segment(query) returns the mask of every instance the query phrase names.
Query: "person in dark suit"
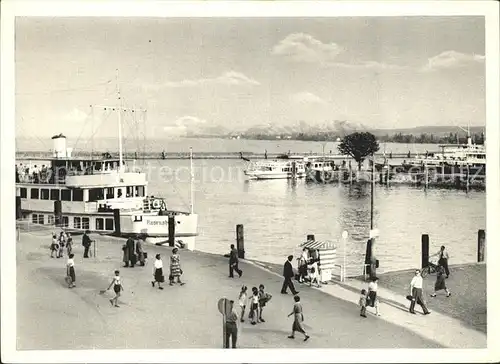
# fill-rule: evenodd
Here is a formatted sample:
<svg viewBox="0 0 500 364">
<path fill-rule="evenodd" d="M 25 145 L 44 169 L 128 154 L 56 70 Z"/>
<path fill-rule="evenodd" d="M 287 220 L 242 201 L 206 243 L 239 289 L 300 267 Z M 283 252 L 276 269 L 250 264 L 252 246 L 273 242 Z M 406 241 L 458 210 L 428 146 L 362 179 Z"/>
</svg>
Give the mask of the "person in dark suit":
<svg viewBox="0 0 500 364">
<path fill-rule="evenodd" d="M 292 279 L 294 276 L 293 268 L 291 262 L 293 259 L 293 255 L 289 255 L 291 256 L 288 256 L 287 260 L 284 265 L 283 274 L 284 280 L 283 285 L 281 291 L 282 294 L 287 294 L 287 288 L 289 287 L 292 293 L 295 295 L 299 293 L 300 292 L 296 291 L 292 281 Z"/>
<path fill-rule="evenodd" d="M 84 258 L 89 258 L 89 252 L 91 245 L 92 241 L 93 242 L 88 235 L 89 231 L 85 231 L 82 237 L 82 244 L 84 248 Z"/>
<path fill-rule="evenodd" d="M 130 267 L 134 267 L 136 262 L 135 248 L 135 244 L 134 240 L 130 237 L 129 237 L 126 243 L 126 245 L 128 252 L 128 256 L 129 262 L 126 262 L 125 268 L 126 267 L 128 267 L 130 261 Z"/>
<path fill-rule="evenodd" d="M 229 276 L 230 278 L 234 278 L 233 270 L 234 271 L 236 271 L 239 275 L 239 277 L 241 277 L 243 272 L 242 271 L 238 266 L 239 262 L 238 256 L 238 252 L 233 243 L 230 247 L 232 249 L 231 250 L 229 254 Z"/>
</svg>

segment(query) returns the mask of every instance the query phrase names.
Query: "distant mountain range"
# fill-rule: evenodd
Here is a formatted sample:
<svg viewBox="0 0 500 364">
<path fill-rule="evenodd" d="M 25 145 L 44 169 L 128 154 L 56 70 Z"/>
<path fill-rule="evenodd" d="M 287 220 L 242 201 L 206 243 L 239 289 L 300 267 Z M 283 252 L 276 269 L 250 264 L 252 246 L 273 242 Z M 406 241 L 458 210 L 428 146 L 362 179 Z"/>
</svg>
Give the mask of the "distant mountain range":
<svg viewBox="0 0 500 364">
<path fill-rule="evenodd" d="M 433 134 L 437 136 L 447 135 L 451 133 L 465 134 L 459 127 L 454 125 L 440 126 L 423 126 L 408 128 L 384 129 L 370 128 L 360 123 L 356 123 L 345 120 L 335 120 L 333 121 L 328 121 L 318 124 L 312 124 L 302 121 L 289 125 L 278 125 L 269 123 L 253 126 L 245 130 L 238 131 L 234 131 L 224 126 L 209 126 L 199 129 L 195 132 L 189 132 L 187 137 L 232 137 L 236 136 L 245 137 L 268 136 L 292 136 L 300 134 L 311 135 L 326 134 L 338 137 L 342 137 L 353 132 L 369 132 L 377 136 L 394 135 L 399 133 L 416 135 L 425 134 Z M 472 134 L 484 132 L 485 126 L 474 126 L 469 128 Z"/>
</svg>

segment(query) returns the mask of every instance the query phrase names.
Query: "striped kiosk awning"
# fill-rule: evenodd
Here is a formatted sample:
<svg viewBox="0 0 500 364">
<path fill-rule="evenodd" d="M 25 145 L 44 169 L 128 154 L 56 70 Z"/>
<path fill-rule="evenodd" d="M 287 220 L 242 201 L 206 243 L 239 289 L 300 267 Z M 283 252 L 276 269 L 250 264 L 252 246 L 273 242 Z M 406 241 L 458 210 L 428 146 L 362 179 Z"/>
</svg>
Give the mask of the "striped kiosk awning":
<svg viewBox="0 0 500 364">
<path fill-rule="evenodd" d="M 337 249 L 335 243 L 331 241 L 320 241 L 310 240 L 299 245 L 302 248 L 306 248 L 319 251 L 319 262 L 321 269 L 325 270 L 326 269 L 333 269 L 335 266 L 335 261 L 337 253 Z"/>
</svg>

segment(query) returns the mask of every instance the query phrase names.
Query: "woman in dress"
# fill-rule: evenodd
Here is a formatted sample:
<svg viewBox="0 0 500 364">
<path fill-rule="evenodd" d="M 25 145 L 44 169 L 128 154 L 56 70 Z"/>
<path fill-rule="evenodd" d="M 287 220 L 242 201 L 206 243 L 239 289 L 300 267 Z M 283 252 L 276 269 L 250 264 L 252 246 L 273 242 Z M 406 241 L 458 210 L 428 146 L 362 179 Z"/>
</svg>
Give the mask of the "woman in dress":
<svg viewBox="0 0 500 364">
<path fill-rule="evenodd" d="M 185 283 L 181 282 L 180 277 L 183 273 L 180 265 L 180 257 L 178 254 L 178 248 L 174 248 L 172 251 L 172 254 L 170 258 L 170 274 L 169 278 L 170 282 L 169 284 L 173 286 L 175 278 L 177 278 L 177 284 L 178 282 L 181 286 Z"/>
<path fill-rule="evenodd" d="M 309 337 L 303 327 L 302 323 L 304 320 L 303 315 L 303 311 L 302 306 L 300 302 L 300 298 L 297 294 L 294 298 L 295 303 L 293 309 L 293 311 L 287 316 L 289 317 L 293 315 L 294 315 L 294 321 L 292 327 L 292 334 L 287 338 L 294 339 L 295 337 L 295 333 L 296 331 L 300 332 L 305 335 L 304 341 L 308 341 Z"/>
<path fill-rule="evenodd" d="M 436 297 L 436 293 L 441 290 L 443 290 L 446 292 L 446 296 L 449 297 L 451 294 L 449 290 L 448 290 L 446 286 L 445 273 L 445 269 L 444 267 L 440 265 L 437 269 L 437 276 L 434 288 L 434 293 L 429 296 L 434 297 Z"/>
<path fill-rule="evenodd" d="M 158 282 L 158 288 L 163 291 L 163 286 L 162 288 L 160 284 L 164 282 L 163 265 L 160 254 L 156 254 L 156 259 L 154 263 L 153 273 L 154 279 L 151 283 L 154 288 L 156 282 L 157 284 Z"/>
</svg>

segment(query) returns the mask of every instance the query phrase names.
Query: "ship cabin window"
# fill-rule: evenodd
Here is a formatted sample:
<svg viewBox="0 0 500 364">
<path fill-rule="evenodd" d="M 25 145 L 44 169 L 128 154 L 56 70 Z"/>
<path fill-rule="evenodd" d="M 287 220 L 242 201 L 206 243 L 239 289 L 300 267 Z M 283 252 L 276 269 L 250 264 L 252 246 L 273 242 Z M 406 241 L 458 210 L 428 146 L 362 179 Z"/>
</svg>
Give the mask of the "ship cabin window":
<svg viewBox="0 0 500 364">
<path fill-rule="evenodd" d="M 138 216 L 134 216 L 134 222 L 142 222 L 142 216 L 140 215 Z"/>
<path fill-rule="evenodd" d="M 89 201 L 92 202 L 104 199 L 104 189 L 100 188 L 92 188 L 90 189 L 89 190 Z"/>
<path fill-rule="evenodd" d="M 40 195 L 40 199 L 45 200 L 49 200 L 50 196 L 50 192 L 49 189 L 41 189 Z"/>
<path fill-rule="evenodd" d="M 114 188 L 107 188 L 106 191 L 106 199 L 113 199 L 114 197 Z"/>
<path fill-rule="evenodd" d="M 73 192 L 73 201 L 83 201 L 83 190 L 81 189 L 74 189 Z"/>
<path fill-rule="evenodd" d="M 38 222 L 39 224 L 43 224 L 45 223 L 44 220 L 44 216 L 43 214 L 39 214 L 38 217 Z"/>
<path fill-rule="evenodd" d="M 50 199 L 55 201 L 60 199 L 60 190 L 58 189 L 51 189 L 50 192 Z"/>
<path fill-rule="evenodd" d="M 48 215 L 48 224 L 52 225 L 53 223 L 54 225 L 55 219 L 54 215 Z"/>
<path fill-rule="evenodd" d="M 25 188 L 20 188 L 20 197 L 23 198 L 27 198 L 27 189 Z"/>
<path fill-rule="evenodd" d="M 81 229 L 81 218 L 79 217 L 74 217 L 73 226 L 76 229 Z"/>
<path fill-rule="evenodd" d="M 105 221 L 105 230 L 113 231 L 114 229 L 114 222 L 112 218 L 107 218 Z"/>
<path fill-rule="evenodd" d="M 62 189 L 61 192 L 61 200 L 64 201 L 71 201 L 71 190 L 67 189 Z"/>
<path fill-rule="evenodd" d="M 144 197 L 145 195 L 144 186 L 135 186 L 135 196 L 138 197 Z"/>
<path fill-rule="evenodd" d="M 33 199 L 39 199 L 39 189 L 37 188 L 31 188 L 30 194 L 30 198 Z"/>
<path fill-rule="evenodd" d="M 68 227 L 69 225 L 69 217 L 67 216 L 62 216 L 62 220 L 61 225 L 63 227 Z"/>
<path fill-rule="evenodd" d="M 102 218 L 96 218 L 96 230 L 104 230 L 104 219 Z"/>
<path fill-rule="evenodd" d="M 132 186 L 127 186 L 126 189 L 126 197 L 133 197 L 133 191 L 134 193 L 133 189 L 134 190 Z"/>
<path fill-rule="evenodd" d="M 121 188 L 118 188 L 117 191 L 117 198 L 119 198 L 123 197 L 123 193 Z"/>
<path fill-rule="evenodd" d="M 38 222 L 38 214 L 32 214 L 32 223 L 37 224 Z"/>
<path fill-rule="evenodd" d="M 88 217 L 82 217 L 82 229 L 89 230 L 90 228 L 90 221 Z"/>
</svg>

